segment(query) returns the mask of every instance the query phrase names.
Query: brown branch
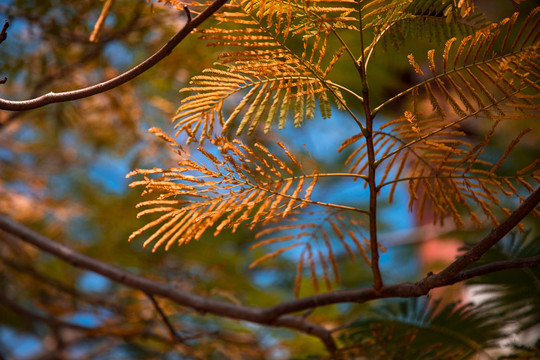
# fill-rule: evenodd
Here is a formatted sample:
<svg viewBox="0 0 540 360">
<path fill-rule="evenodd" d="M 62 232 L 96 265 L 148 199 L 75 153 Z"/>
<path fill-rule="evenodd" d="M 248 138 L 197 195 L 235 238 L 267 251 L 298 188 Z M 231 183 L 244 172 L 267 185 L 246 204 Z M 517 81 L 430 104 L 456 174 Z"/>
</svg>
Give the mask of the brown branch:
<svg viewBox="0 0 540 360">
<path fill-rule="evenodd" d="M 426 295 L 431 289 L 445 286 L 480 275 L 512 268 L 531 267 L 538 265 L 539 261 L 538 256 L 527 258 L 498 262 L 463 271 L 466 267 L 479 259 L 481 255 L 500 240 L 540 203 L 540 186 L 502 223 L 488 234 L 475 246 L 438 274 L 429 276 L 416 283 L 408 282 L 385 286 L 382 290 L 373 288 L 334 291 L 285 302 L 269 308 L 260 308 L 233 304 L 182 291 L 171 286 L 136 275 L 103 262 L 86 256 L 41 235 L 8 218 L 4 215 L 0 215 L 0 229 L 12 234 L 24 241 L 30 243 L 44 251 L 60 258 L 76 267 L 83 268 L 100 274 L 114 281 L 150 294 L 165 297 L 179 304 L 202 312 L 239 320 L 243 320 L 269 326 L 286 327 L 315 336 L 322 340 L 331 352 L 337 348 L 331 336 L 331 331 L 297 316 L 285 315 L 322 306 L 348 302 L 361 303 L 382 298 L 398 297 L 405 298 Z"/>
<path fill-rule="evenodd" d="M 490 273 L 506 270 L 522 268 L 532 268 L 537 267 L 540 263 L 540 255 L 530 257 L 513 259 L 495 262 L 476 267 L 471 269 L 465 270 L 459 273 L 448 281 L 446 285 L 450 285 L 455 283 L 460 282 L 476 277 Z"/>
<path fill-rule="evenodd" d="M 426 289 L 417 283 L 406 282 L 392 285 L 387 285 L 381 292 L 377 292 L 373 287 L 362 289 L 335 291 L 303 298 L 282 303 L 267 309 L 270 317 L 278 317 L 282 314 L 290 313 L 323 306 L 349 302 L 362 303 L 377 299 L 388 298 L 399 298 L 418 297 L 427 294 L 432 288 Z M 540 255 L 531 257 L 496 262 L 460 272 L 444 284 L 434 286 L 433 288 L 447 286 L 459 282 L 482 275 L 505 270 L 521 268 L 531 268 L 540 265 Z"/>
<path fill-rule="evenodd" d="M 438 274 L 427 277 L 418 283 L 419 287 L 433 288 L 445 285 L 469 265 L 477 261 L 482 255 L 499 241 L 515 227 L 528 214 L 537 206 L 540 201 L 540 186 L 507 218 L 507 219 L 494 229 L 472 248 L 464 254 L 460 256 L 452 263 Z"/>
<path fill-rule="evenodd" d="M 269 317 L 269 313 L 262 308 L 238 305 L 198 295 L 177 289 L 174 286 L 145 278 L 80 253 L 31 230 L 4 215 L 0 215 L 0 229 L 5 231 L 36 247 L 65 261 L 73 266 L 89 270 L 104 276 L 114 281 L 150 294 L 167 298 L 181 305 L 192 308 L 202 313 L 210 313 L 215 315 L 239 320 L 243 320 L 264 325 L 290 328 L 319 338 L 331 353 L 336 350 L 336 345 L 329 331 L 323 327 L 300 317 L 285 315 L 277 317 Z"/>
<path fill-rule="evenodd" d="M 29 100 L 19 101 L 15 101 L 0 99 L 0 110 L 23 111 L 34 109 L 53 103 L 72 101 L 92 96 L 110 90 L 123 84 L 131 80 L 145 72 L 170 54 L 175 47 L 194 29 L 199 26 L 228 1 L 226 0 L 216 0 L 197 16 L 190 21 L 179 31 L 159 50 L 147 59 L 138 65 L 124 73 L 114 78 L 98 84 L 81 89 L 58 93 L 50 92 L 41 96 Z"/>
<path fill-rule="evenodd" d="M 70 78 L 72 73 L 76 71 L 90 61 L 95 60 L 105 47 L 110 42 L 124 37 L 151 26 L 149 22 L 144 22 L 140 21 L 142 10 L 144 3 L 137 1 L 133 15 L 126 25 L 121 28 L 117 29 L 112 33 L 106 36 L 104 35 L 96 45 L 86 49 L 82 57 L 76 62 L 70 63 L 60 67 L 51 67 L 35 85 L 29 93 L 32 98 L 38 96 L 42 89 L 48 85 L 54 80 L 58 78 Z M 87 37 L 83 38 L 75 34 L 67 33 L 61 33 L 60 40 L 68 42 L 84 42 L 86 45 Z M 9 124 L 22 115 L 22 112 L 13 112 L 8 116 L 0 121 L 0 131 L 5 126 Z M 25 17 L 25 21 L 34 22 L 36 19 Z M 0 12 L 7 10 L 0 7 Z"/>
<path fill-rule="evenodd" d="M 113 5 L 114 0 L 107 0 L 104 5 L 101 12 L 99 17 L 94 26 L 94 28 L 89 38 L 90 43 L 91 42 L 98 42 L 102 30 L 105 23 L 105 21 Z"/>
<path fill-rule="evenodd" d="M 300 311 L 312 308 L 346 302 L 362 303 L 376 299 L 394 297 L 418 297 L 426 294 L 432 289 L 453 284 L 462 276 L 464 281 L 477 271 L 481 272 L 484 266 L 461 272 L 465 268 L 479 259 L 488 249 L 494 245 L 507 234 L 528 214 L 540 203 L 540 186 L 502 223 L 494 229 L 469 251 L 463 255 L 438 274 L 429 276 L 416 283 L 408 282 L 386 286 L 380 291 L 372 287 L 361 289 L 335 291 L 311 296 L 279 304 L 266 310 L 269 318 L 276 318 L 284 314 Z M 495 265 L 486 269 L 492 272 L 499 271 Z M 512 266 L 499 263 L 500 270 L 506 270 L 504 266 Z M 526 264 L 528 260 L 523 260 Z"/>
</svg>

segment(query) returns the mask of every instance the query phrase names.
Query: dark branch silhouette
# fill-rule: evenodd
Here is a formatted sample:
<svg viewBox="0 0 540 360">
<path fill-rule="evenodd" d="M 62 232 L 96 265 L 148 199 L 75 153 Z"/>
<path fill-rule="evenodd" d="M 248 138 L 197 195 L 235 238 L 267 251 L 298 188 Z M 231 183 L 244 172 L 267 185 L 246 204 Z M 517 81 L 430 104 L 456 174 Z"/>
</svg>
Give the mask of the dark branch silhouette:
<svg viewBox="0 0 540 360">
<path fill-rule="evenodd" d="M 2 43 L 5 39 L 6 41 L 7 35 L 7 29 L 9 26 L 9 22 L 6 20 L 1 31 L 0 32 L 0 43 Z"/>
<path fill-rule="evenodd" d="M 23 111 L 34 109 L 50 104 L 77 100 L 108 91 L 121 85 L 131 80 L 145 72 L 170 54 L 175 47 L 196 28 L 200 25 L 225 4 L 228 0 L 217 0 L 197 16 L 186 23 L 184 27 L 173 36 L 166 44 L 150 57 L 138 65 L 116 77 L 107 81 L 81 89 L 57 93 L 51 92 L 32 99 L 20 101 L 15 101 L 0 99 L 0 110 Z"/>
<path fill-rule="evenodd" d="M 84 331 L 94 331 L 95 329 L 61 320 L 55 317 L 48 315 L 44 315 L 34 312 L 23 307 L 14 301 L 0 294 L 0 305 L 4 307 L 8 308 L 22 316 L 32 321 L 36 321 L 45 323 L 53 327 L 63 327 L 70 328 L 75 330 Z"/>
<path fill-rule="evenodd" d="M 149 298 L 160 317 L 167 328 L 171 336 L 172 341 L 178 342 L 180 343 L 184 343 L 184 339 L 177 333 L 174 327 L 168 319 L 167 316 L 159 305 L 155 298 L 150 294 L 146 293 L 147 297 Z"/>
</svg>

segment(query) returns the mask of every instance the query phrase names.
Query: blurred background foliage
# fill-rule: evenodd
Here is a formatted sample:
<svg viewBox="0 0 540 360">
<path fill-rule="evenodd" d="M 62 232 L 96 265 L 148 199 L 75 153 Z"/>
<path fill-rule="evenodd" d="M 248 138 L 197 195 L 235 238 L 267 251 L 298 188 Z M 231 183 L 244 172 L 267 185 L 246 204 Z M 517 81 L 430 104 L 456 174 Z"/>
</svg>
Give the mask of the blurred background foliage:
<svg viewBox="0 0 540 360">
<path fill-rule="evenodd" d="M 0 112 L 0 211 L 41 233 L 89 255 L 151 278 L 159 278 L 199 294 L 257 306 L 269 306 L 293 297 L 296 258 L 282 257 L 248 271 L 249 264 L 261 254 L 248 251 L 253 242 L 253 233 L 243 229 L 166 252 L 142 250 L 140 242 L 127 243 L 128 235 L 144 223 L 135 217 L 139 193 L 128 189 L 125 175 L 134 168 L 175 166 L 174 154 L 146 131 L 154 125 L 172 133 L 170 120 L 179 104 L 178 90 L 204 68 L 210 67 L 220 49 L 207 47 L 192 34 L 162 62 L 131 82 L 103 94 L 69 103 L 55 104 L 23 113 Z M 139 292 L 110 282 L 101 276 L 77 269 L 0 232 L 0 356 L 5 359 L 263 359 L 295 358 L 325 353 L 318 341 L 286 330 L 272 329 L 197 313 L 169 302 L 157 300 L 183 340 L 172 341 L 150 298 Z M 0 0 L 0 21 L 9 20 L 8 38 L 0 46 L 0 76 L 9 78 L 0 88 L 3 99 L 25 99 L 49 92 L 77 89 L 114 77 L 148 57 L 166 42 L 186 21 L 185 13 L 159 2 L 116 0 L 97 44 L 88 40 L 103 5 L 103 1 Z M 384 301 L 354 306 L 347 304 L 316 309 L 309 318 L 338 330 L 343 348 L 340 358 L 377 359 L 464 359 L 503 336 L 509 325 L 526 334 L 506 339 L 506 352 L 525 359 L 537 356 L 540 275 L 537 270 L 516 270 L 475 279 L 472 283 L 485 294 L 495 294 L 497 300 L 483 305 L 428 304 L 426 299 L 402 302 Z M 388 282 L 415 280 L 425 272 L 417 251 L 420 230 L 406 211 L 406 191 L 402 191 L 394 203 L 381 209 L 381 242 L 390 249 L 382 258 L 382 267 Z M 300 129 L 286 128 L 278 134 L 291 148 L 318 168 L 335 171 L 348 155 L 335 152 L 339 146 L 357 127 L 336 110 L 331 120 L 317 118 Z M 424 54 L 433 47 L 440 49 L 445 43 L 427 36 L 406 41 L 398 49 L 389 44 L 387 52 L 375 57 L 369 67 L 374 105 L 416 82 L 406 58 L 409 53 Z M 356 288 L 371 285 L 369 268 L 347 260 L 347 253 L 338 254 L 342 280 L 336 288 Z M 338 201 L 360 204 L 367 194 L 360 184 L 343 193 L 340 182 L 326 181 L 318 191 L 330 193 Z M 517 1 L 477 2 L 493 22 L 508 16 L 517 10 Z M 525 224 L 532 229 L 525 246 L 516 248 L 529 256 L 539 253 L 538 223 Z M 538 155 L 538 143 L 529 142 L 513 155 L 513 160 L 528 163 Z M 349 76 L 351 69 L 344 67 L 336 71 L 336 82 L 358 89 L 357 78 Z M 521 255 L 510 245 L 492 250 L 493 260 Z M 453 232 L 447 236 L 472 243 L 483 231 L 471 233 Z M 273 141 L 277 135 L 257 133 L 254 138 L 263 143 Z M 305 279 L 301 296 L 313 293 L 310 279 Z M 480 124 L 466 128 L 471 137 L 478 137 Z M 527 13 L 536 1 L 526 1 L 518 5 Z M 523 309 L 517 322 L 512 316 L 516 303 Z M 493 154 L 500 153 L 506 144 L 493 142 Z M 469 339 L 469 343 L 458 337 L 450 341 L 449 332 Z M 397 108 L 395 113 L 383 113 L 381 117 L 401 116 Z M 518 234 L 512 241 L 527 241 Z M 323 142 L 317 134 L 327 132 Z M 445 344 L 436 349 L 428 344 Z M 340 124 L 329 128 L 329 121 Z"/>
</svg>

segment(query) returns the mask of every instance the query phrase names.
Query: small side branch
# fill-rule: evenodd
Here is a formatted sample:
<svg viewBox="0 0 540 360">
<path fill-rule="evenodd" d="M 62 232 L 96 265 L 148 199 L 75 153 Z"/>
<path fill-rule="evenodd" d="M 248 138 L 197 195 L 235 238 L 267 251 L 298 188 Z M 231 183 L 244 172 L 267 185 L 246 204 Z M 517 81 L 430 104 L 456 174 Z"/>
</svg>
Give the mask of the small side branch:
<svg viewBox="0 0 540 360">
<path fill-rule="evenodd" d="M 199 26 L 226 3 L 228 0 L 216 0 L 195 18 L 187 22 L 185 26 L 178 32 L 160 49 L 150 57 L 138 65 L 124 73 L 114 78 L 98 84 L 81 89 L 58 93 L 51 92 L 33 99 L 21 101 L 15 101 L 0 99 L 0 110 L 23 111 L 34 109 L 50 104 L 77 100 L 108 91 L 121 85 L 131 80 L 145 72 L 170 54 L 175 47 L 197 27 Z"/>
<path fill-rule="evenodd" d="M 183 5 L 183 7 L 187 17 L 187 21 L 189 24 L 192 20 L 191 14 L 188 6 L 187 5 Z"/>
<path fill-rule="evenodd" d="M 9 22 L 6 20 L 1 31 L 0 32 L 0 43 L 7 39 L 7 30 L 9 26 Z"/>
<path fill-rule="evenodd" d="M 171 336 L 171 339 L 175 342 L 177 342 L 184 343 L 184 339 L 179 335 L 178 334 L 164 312 L 161 308 L 156 300 L 152 294 L 146 293 L 145 292 L 146 295 L 151 301 L 154 307 L 160 316 L 163 322 L 167 328 Z"/>
</svg>

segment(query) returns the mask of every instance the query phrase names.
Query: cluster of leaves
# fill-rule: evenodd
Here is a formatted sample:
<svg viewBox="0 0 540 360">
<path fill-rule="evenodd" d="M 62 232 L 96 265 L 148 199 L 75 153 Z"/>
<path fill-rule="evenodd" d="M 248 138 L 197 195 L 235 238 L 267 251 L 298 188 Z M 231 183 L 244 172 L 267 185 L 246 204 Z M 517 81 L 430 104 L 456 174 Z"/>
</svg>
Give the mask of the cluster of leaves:
<svg viewBox="0 0 540 360">
<path fill-rule="evenodd" d="M 320 290 L 319 277 L 330 291 L 339 280 L 343 253 L 352 260 L 361 257 L 368 266 L 372 262 L 368 221 L 373 214 L 361 207 L 352 207 L 310 200 L 318 178 L 338 176 L 364 180 L 367 187 L 370 167 L 377 169 L 376 191 L 388 186 L 390 203 L 400 182 L 408 185 L 410 211 L 416 208 L 419 220 L 428 212 L 434 223 L 442 223 L 450 216 L 457 227 L 466 227 L 469 219 L 477 228 L 486 225 L 480 214 L 494 225 L 511 212 L 502 197 L 524 199 L 523 191 L 533 191 L 535 182 L 540 182 L 538 159 L 512 172 L 501 172 L 519 143 L 531 136 L 533 129 L 523 125 L 506 145 L 496 162 L 482 157 L 505 122 L 523 122 L 537 110 L 539 81 L 538 7 L 518 21 L 519 13 L 493 24 L 469 1 L 361 1 L 288 2 L 241 0 L 230 4 L 216 17 L 218 24 L 199 32 L 212 46 L 225 48 L 214 67 L 194 77 L 182 93 L 186 93 L 174 118 L 176 135 L 187 134 L 187 143 L 198 142 L 203 161 L 190 158 L 180 145 L 160 132 L 182 157 L 175 169 L 136 170 L 146 178 L 131 185 L 145 185 L 145 193 L 160 193 L 159 198 L 138 204 L 153 207 L 138 214 L 166 213 L 131 235 L 135 236 L 159 224 L 159 228 L 144 244 L 157 240 L 154 249 L 166 242 L 166 248 L 200 238 L 210 228 L 216 237 L 225 227 L 235 231 L 244 223 L 251 229 L 261 226 L 251 250 L 269 249 L 251 267 L 286 253 L 297 255 L 294 293 L 298 298 L 304 273 L 309 272 L 315 293 Z M 507 321 L 493 316 L 493 311 L 503 310 L 494 304 L 481 307 L 450 305 L 442 308 L 418 299 L 396 307 L 381 308 L 377 316 L 358 322 L 347 331 L 339 357 L 463 359 L 494 345 Z M 425 67 L 411 54 L 407 59 L 420 81 L 372 109 L 366 117 L 387 111 L 388 105 L 402 98 L 410 102 L 408 108 L 373 131 L 370 144 L 365 125 L 345 96 L 363 104 L 366 88 L 361 92 L 332 80 L 333 69 L 339 64 L 350 62 L 362 76 L 376 48 L 391 43 L 398 48 L 410 34 L 425 34 L 429 39 L 445 43 L 440 56 L 429 50 Z M 294 166 L 293 171 L 277 153 L 257 142 L 252 145 L 236 140 L 227 140 L 224 136 L 256 135 L 259 128 L 268 134 L 274 125 L 284 128 L 292 111 L 295 127 L 314 117 L 318 102 L 322 119 L 331 117 L 330 101 L 349 114 L 361 130 L 343 142 L 338 151 L 347 151 L 348 175 L 318 171 L 306 175 L 300 163 L 283 144 L 278 143 Z M 490 121 L 485 136 L 475 143 L 466 130 L 470 121 Z M 361 32 L 363 37 L 370 33 L 372 40 L 359 57 L 347 34 Z M 530 298 L 521 293 L 509 299 L 498 293 L 501 304 L 510 304 L 509 314 L 522 299 Z M 530 314 L 537 309 L 532 305 L 522 307 L 530 322 L 538 320 Z M 220 154 L 215 156 L 203 143 L 209 138 Z M 373 160 L 369 160 L 369 146 L 373 146 Z M 304 181 L 312 179 L 306 190 Z"/>
<path fill-rule="evenodd" d="M 531 127 L 524 129 L 509 143 L 504 153 L 494 165 L 481 157 L 501 121 L 515 121 L 526 118 L 528 109 L 534 108 L 539 93 L 528 94 L 524 91 L 531 88 L 537 92 L 540 73 L 536 63 L 539 57 L 538 46 L 529 41 L 538 37 L 538 29 L 533 23 L 539 9 L 535 9 L 522 24 L 517 37 L 511 44 L 507 44 L 518 14 L 465 37 L 457 47 L 452 45 L 456 42 L 455 36 L 447 41 L 441 58 L 442 72 L 437 71 L 434 49 L 430 50 L 427 57 L 431 77 L 427 76 L 411 54 L 408 59 L 415 70 L 425 81 L 399 94 L 398 97 L 410 94 L 412 98 L 411 109 L 405 111 L 402 117 L 386 122 L 373 135 L 378 164 L 385 162 L 385 170 L 379 182 L 380 187 L 391 185 L 390 202 L 398 181 L 408 181 L 411 211 L 415 202 L 419 201 L 418 212 L 421 219 L 427 201 L 432 205 L 434 222 L 443 222 L 446 216 L 451 215 L 456 225 L 462 228 L 465 224 L 461 214 L 463 209 L 477 226 L 481 226 L 481 221 L 469 204 L 473 203 L 496 225 L 498 221 L 492 210 L 491 205 L 499 207 L 502 213 L 508 215 L 510 211 L 499 203 L 498 196 L 519 196 L 520 192 L 514 184 L 519 184 L 531 192 L 534 188 L 527 180 L 538 180 L 538 160 L 510 176 L 500 176 L 496 173 L 523 136 L 532 131 Z M 492 126 L 482 142 L 472 144 L 460 124 L 469 118 L 482 119 L 492 119 Z M 365 141 L 351 153 L 346 162 L 350 167 L 350 171 L 359 174 L 366 172 L 368 166 L 366 145 Z M 362 140 L 364 135 L 360 133 L 346 140 L 340 147 L 340 151 Z M 431 104 L 432 110 L 426 112 L 425 99 Z M 386 181 L 392 171 L 394 179 Z"/>
<path fill-rule="evenodd" d="M 523 198 L 523 188 L 532 192 L 531 182 L 539 181 L 537 160 L 510 174 L 501 174 L 500 170 L 520 141 L 530 135 L 532 128 L 524 128 L 508 144 L 497 162 L 493 163 L 481 156 L 490 144 L 502 122 L 524 120 L 537 107 L 539 70 L 536 64 L 540 57 L 538 45 L 537 8 L 517 25 L 518 13 L 498 23 L 488 23 L 470 2 L 362 1 L 359 7 L 352 1 L 335 1 L 311 3 L 298 2 L 246 1 L 231 2 L 217 17 L 219 24 L 199 32 L 211 46 L 241 49 L 221 53 L 215 66 L 194 77 L 188 86 L 180 91 L 192 94 L 183 98 L 174 120 L 177 134 L 187 133 L 187 143 L 200 142 L 198 151 L 219 170 L 215 171 L 193 160 L 182 160 L 175 169 L 136 170 L 142 174 L 163 174 L 157 179 L 134 182 L 147 187 L 146 193 L 160 191 L 160 199 L 143 202 L 139 206 L 154 206 L 139 215 L 160 212 L 166 213 L 134 233 L 132 237 L 156 225 L 162 225 L 144 244 L 159 238 L 153 250 L 167 240 L 167 250 L 176 240 L 180 245 L 194 238 L 198 240 L 207 229 L 215 227 L 214 237 L 227 227 L 235 230 L 249 218 L 249 227 L 266 224 L 277 215 L 285 221 L 261 233 L 273 235 L 253 246 L 270 245 L 270 251 L 253 265 L 302 246 L 297 265 L 296 294 L 306 263 L 313 278 L 319 273 L 329 285 L 328 264 L 332 264 L 335 281 L 339 278 L 331 243 L 334 239 L 346 245 L 343 234 L 347 234 L 368 264 L 370 259 L 358 240 L 365 235 L 345 222 L 316 219 L 315 212 L 301 214 L 299 219 L 294 207 L 304 208 L 308 204 L 368 214 L 366 209 L 309 200 L 318 177 L 339 175 L 330 173 L 294 174 L 279 157 L 261 144 L 245 145 L 238 140 L 229 141 L 215 135 L 226 136 L 235 127 L 237 137 L 245 130 L 252 135 L 263 121 L 265 134 L 275 122 L 282 128 L 293 108 L 295 127 L 314 116 L 317 101 L 323 118 L 330 116 L 330 98 L 358 123 L 362 131 L 344 141 L 338 151 L 348 151 L 349 177 L 368 179 L 368 167 L 378 167 L 377 190 L 390 186 L 389 199 L 391 203 L 398 183 L 408 183 L 410 211 L 416 206 L 420 220 L 428 210 L 434 222 L 442 224 L 449 215 L 458 227 L 466 227 L 467 217 L 479 228 L 484 224 L 477 209 L 496 226 L 501 216 L 511 213 L 500 196 Z M 431 49 L 427 57 L 428 75 L 410 54 L 408 59 L 414 70 L 423 80 L 373 109 L 375 115 L 398 98 L 410 98 L 410 109 L 373 132 L 374 162 L 370 164 L 366 129 L 342 95 L 342 91 L 363 102 L 361 94 L 332 81 L 332 70 L 341 58 L 352 61 L 355 67 L 362 66 L 342 32 L 373 32 L 373 41 L 364 51 L 366 65 L 376 45 L 403 25 L 442 19 L 443 23 L 457 25 L 444 29 L 429 27 L 435 33 L 460 35 L 462 40 L 452 37 L 446 42 L 439 60 Z M 320 232 L 326 249 L 318 255 L 321 271 L 315 271 L 312 247 L 318 240 L 296 230 L 312 227 L 318 220 L 332 224 L 333 236 Z M 490 119 L 491 127 L 482 140 L 475 144 L 463 129 L 463 124 L 470 120 Z M 222 162 L 202 147 L 205 139 L 211 139 L 225 158 Z M 299 197 L 307 177 L 313 178 L 303 198 Z M 282 144 L 297 169 L 303 167 Z M 194 178 L 181 174 L 192 171 L 203 174 Z M 298 225 L 286 225 L 289 215 Z M 185 196 L 200 197 L 201 201 L 186 200 Z M 342 246 L 343 250 L 351 254 L 350 246 Z M 190 185 L 175 185 L 179 179 Z M 339 210 L 339 216 L 352 217 Z"/>
<path fill-rule="evenodd" d="M 347 14 L 354 11 L 354 3 L 345 2 L 347 8 L 334 6 L 344 4 L 340 1 L 330 1 L 314 6 L 302 2 L 241 1 L 226 6 L 226 11 L 217 15 L 220 25 L 201 31 L 203 39 L 212 41 L 208 45 L 224 47 L 241 47 L 241 50 L 221 53 L 217 64 L 191 80 L 190 85 L 180 91 L 196 93 L 184 98 L 174 119 L 179 133 L 185 131 L 189 136 L 188 142 L 212 136 L 215 124 L 220 124 L 223 133 L 234 127 L 238 136 L 246 129 L 251 135 L 260 123 L 264 122 L 264 131 L 268 132 L 276 122 L 280 129 L 284 127 L 291 109 L 295 113 L 294 126 L 300 126 L 304 121 L 314 118 L 317 100 L 323 118 L 330 118 L 331 112 L 329 97 L 336 98 L 339 105 L 345 105 L 338 85 L 327 80 L 328 75 L 346 50 L 345 46 L 335 49 L 329 43 L 331 33 L 336 35 L 336 28 L 357 28 L 347 23 L 356 21 L 356 17 Z M 236 104 L 234 109 L 227 118 L 222 115 L 225 101 L 231 97 Z M 236 101 L 236 93 L 243 94 L 240 101 Z"/>
<path fill-rule="evenodd" d="M 251 149 L 239 140 L 230 141 L 223 137 L 214 138 L 212 142 L 218 149 L 221 160 L 205 148 L 200 147 L 196 149 L 206 159 L 199 161 L 188 155 L 176 141 L 157 129 L 151 130 L 174 146 L 181 157 L 177 168 L 166 169 L 137 170 L 127 175 L 143 174 L 149 175 L 159 174 L 161 176 L 132 182 L 131 186 L 145 186 L 144 193 L 159 193 L 159 199 L 142 202 L 137 206 L 151 206 L 151 208 L 141 211 L 138 216 L 155 213 L 165 213 L 156 220 L 149 223 L 132 235 L 130 239 L 150 228 L 160 225 L 159 229 L 144 242 L 145 246 L 157 238 L 159 239 L 154 246 L 154 251 L 167 240 L 166 249 L 176 242 L 180 245 L 193 239 L 198 240 L 206 230 L 215 227 L 213 235 L 217 236 L 224 228 L 230 227 L 233 232 L 242 224 L 250 220 L 250 228 L 260 223 L 264 224 L 276 217 L 286 218 L 296 207 L 303 207 L 310 202 L 311 194 L 318 178 L 316 172 L 311 175 L 303 174 L 301 165 L 291 152 L 281 143 L 277 142 L 294 167 L 302 173 L 297 176 L 286 162 L 273 154 L 263 144 L 257 143 Z"/>
</svg>

